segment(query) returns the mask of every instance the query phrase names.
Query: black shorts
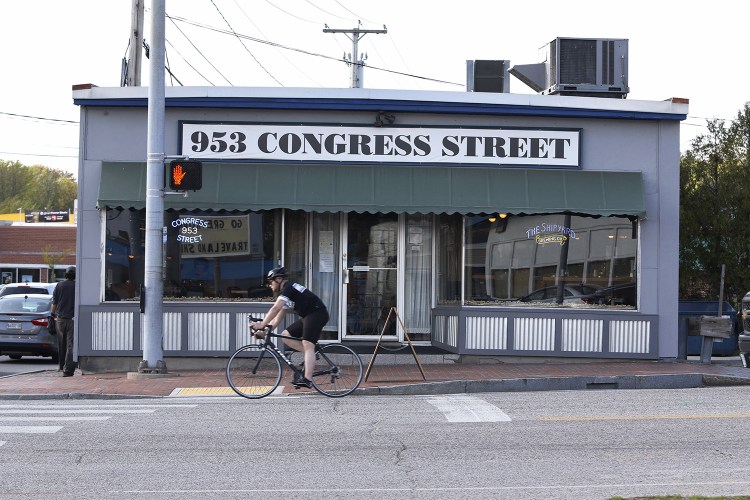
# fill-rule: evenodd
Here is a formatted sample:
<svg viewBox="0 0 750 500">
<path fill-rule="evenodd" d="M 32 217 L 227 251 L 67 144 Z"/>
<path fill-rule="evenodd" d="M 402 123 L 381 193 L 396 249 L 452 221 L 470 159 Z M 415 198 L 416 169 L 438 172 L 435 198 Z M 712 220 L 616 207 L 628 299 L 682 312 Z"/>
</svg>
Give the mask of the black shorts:
<svg viewBox="0 0 750 500">
<path fill-rule="evenodd" d="M 293 337 L 299 339 L 303 339 L 316 344 L 320 337 L 323 328 L 329 320 L 329 315 L 326 308 L 321 308 L 312 312 L 303 318 L 301 318 L 285 329 Z"/>
</svg>

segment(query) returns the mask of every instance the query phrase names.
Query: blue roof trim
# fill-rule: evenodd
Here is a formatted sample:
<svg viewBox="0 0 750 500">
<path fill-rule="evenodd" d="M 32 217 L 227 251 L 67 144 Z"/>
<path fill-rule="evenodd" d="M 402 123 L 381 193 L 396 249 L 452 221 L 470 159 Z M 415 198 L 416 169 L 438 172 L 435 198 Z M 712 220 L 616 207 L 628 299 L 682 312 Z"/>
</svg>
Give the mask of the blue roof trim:
<svg viewBox="0 0 750 500">
<path fill-rule="evenodd" d="M 644 120 L 686 120 L 687 114 L 624 111 L 577 108 L 568 108 L 499 104 L 456 102 L 418 101 L 371 99 L 325 99 L 263 98 L 237 98 L 195 97 L 193 98 L 166 98 L 165 103 L 166 107 L 247 109 L 305 110 L 344 110 L 348 111 L 379 110 L 426 113 L 486 115 L 537 116 L 596 118 L 610 118 Z M 121 99 L 92 99 L 81 98 L 73 100 L 75 105 L 101 107 L 147 107 L 147 98 Z"/>
</svg>

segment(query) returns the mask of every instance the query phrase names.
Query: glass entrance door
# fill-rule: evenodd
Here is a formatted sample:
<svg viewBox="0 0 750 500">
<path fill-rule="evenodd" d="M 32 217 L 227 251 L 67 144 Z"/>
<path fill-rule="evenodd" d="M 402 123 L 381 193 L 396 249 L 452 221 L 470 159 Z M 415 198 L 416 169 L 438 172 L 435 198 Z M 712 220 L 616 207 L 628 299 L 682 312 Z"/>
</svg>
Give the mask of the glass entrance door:
<svg viewBox="0 0 750 500">
<path fill-rule="evenodd" d="M 397 307 L 398 269 L 398 215 L 393 213 L 384 214 L 350 213 L 347 216 L 344 262 L 344 311 L 345 337 L 354 337 L 359 338 L 379 336 L 391 307 Z M 385 335 L 395 338 L 397 321 L 392 318 L 388 323 Z"/>
</svg>

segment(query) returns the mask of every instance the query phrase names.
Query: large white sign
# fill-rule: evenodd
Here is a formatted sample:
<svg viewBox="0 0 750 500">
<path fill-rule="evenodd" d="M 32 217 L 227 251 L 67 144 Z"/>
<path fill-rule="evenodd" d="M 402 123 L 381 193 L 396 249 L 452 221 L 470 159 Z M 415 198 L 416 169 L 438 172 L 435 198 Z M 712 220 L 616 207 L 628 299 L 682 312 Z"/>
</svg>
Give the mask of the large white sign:
<svg viewBox="0 0 750 500">
<path fill-rule="evenodd" d="M 494 129 L 490 128 L 386 128 L 320 125 L 274 125 L 231 123 L 195 123 L 181 122 L 181 154 L 196 159 L 326 162 L 380 162 L 442 164 L 478 164 L 516 166 L 579 167 L 580 141 L 581 130 Z"/>
</svg>

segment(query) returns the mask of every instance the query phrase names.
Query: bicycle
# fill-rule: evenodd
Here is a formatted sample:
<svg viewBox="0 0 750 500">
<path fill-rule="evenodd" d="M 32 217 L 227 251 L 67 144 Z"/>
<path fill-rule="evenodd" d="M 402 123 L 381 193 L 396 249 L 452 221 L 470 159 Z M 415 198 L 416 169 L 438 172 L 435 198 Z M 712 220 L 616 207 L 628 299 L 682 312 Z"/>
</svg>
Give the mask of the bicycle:
<svg viewBox="0 0 750 500">
<path fill-rule="evenodd" d="M 280 383 L 282 375 L 282 362 L 292 371 L 295 380 L 304 374 L 304 363 L 295 363 L 291 355 L 304 360 L 303 353 L 292 351 L 288 356 L 278 348 L 271 338 L 283 338 L 281 334 L 271 333 L 271 327 L 266 327 L 263 342 L 256 344 L 248 344 L 237 349 L 228 360 L 226 371 L 226 378 L 231 388 L 240 396 L 251 399 L 258 399 L 267 396 L 275 391 Z M 362 381 L 363 367 L 360 357 L 350 348 L 338 343 L 315 344 L 316 366 L 311 379 L 313 387 L 320 393 L 329 397 L 343 397 L 355 391 Z M 249 321 L 258 322 L 262 320 L 248 316 Z M 253 335 L 258 339 L 257 330 Z"/>
</svg>

